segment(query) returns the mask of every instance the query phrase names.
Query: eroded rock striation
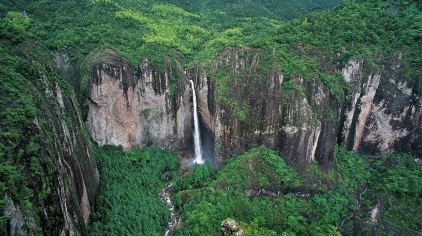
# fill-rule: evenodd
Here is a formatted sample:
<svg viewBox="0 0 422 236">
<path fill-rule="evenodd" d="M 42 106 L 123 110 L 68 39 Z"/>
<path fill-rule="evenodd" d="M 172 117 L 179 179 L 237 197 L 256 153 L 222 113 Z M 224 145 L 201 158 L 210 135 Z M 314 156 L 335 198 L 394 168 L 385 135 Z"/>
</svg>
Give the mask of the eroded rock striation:
<svg viewBox="0 0 422 236">
<path fill-rule="evenodd" d="M 191 143 L 192 124 L 191 105 L 191 92 L 185 79 L 176 80 L 175 76 L 183 75 L 183 70 L 180 75 L 180 69 L 173 65 L 167 65 L 163 72 L 158 72 L 151 67 L 147 59 L 141 61 L 138 69 L 134 69 L 128 62 L 122 59 L 112 51 L 108 50 L 99 54 L 98 57 L 103 57 L 104 52 L 110 60 L 106 62 L 100 62 L 94 66 L 92 73 L 92 82 L 89 94 L 89 109 L 87 121 L 92 137 L 99 145 L 120 145 L 127 149 L 135 145 L 143 147 L 152 145 L 171 148 L 179 148 L 190 147 Z"/>
<path fill-rule="evenodd" d="M 393 62 L 376 72 L 364 73 L 364 61 L 350 60 L 348 64 L 343 71 L 344 77 L 350 88 L 349 92 L 346 96 L 342 111 L 341 128 L 339 140 L 354 151 L 374 155 L 390 153 L 397 151 L 411 153 L 417 157 L 422 157 L 422 114 L 421 83 L 420 79 L 413 85 L 408 81 L 403 78 L 400 65 L 401 55 L 398 55 L 392 60 Z"/>
<path fill-rule="evenodd" d="M 265 63 L 269 62 L 265 51 L 242 48 L 229 48 L 223 52 L 213 61 L 213 65 L 210 75 L 206 76 L 197 69 L 192 69 L 187 75 L 192 77 L 199 86 L 199 109 L 204 122 L 214 135 L 215 139 L 215 153 L 218 160 L 240 153 L 255 144 L 268 146 L 281 152 L 285 158 L 293 164 L 300 166 L 306 165 L 315 159 L 323 163 L 327 163 L 333 158 L 334 148 L 336 140 L 336 130 L 337 102 L 317 79 L 307 80 L 299 77 L 286 81 L 282 73 L 272 66 Z M 229 92 L 225 94 L 220 94 L 225 88 Z M 231 77 L 229 81 L 224 81 L 225 76 Z M 285 82 L 294 87 L 284 86 Z"/>
<path fill-rule="evenodd" d="M 199 107 L 204 123 L 214 134 L 216 141 L 215 153 L 218 159 L 237 154 L 249 148 L 251 144 L 263 144 L 279 151 L 292 163 L 301 166 L 314 160 L 323 165 L 327 165 L 333 157 L 336 143 L 346 144 L 351 150 L 365 154 L 378 155 L 398 151 L 411 153 L 417 156 L 422 156 L 421 115 L 421 82 L 412 85 L 405 80 L 400 69 L 400 55 L 392 59 L 393 63 L 375 71 L 365 71 L 364 61 L 350 60 L 341 72 L 349 88 L 343 98 L 339 99 L 333 96 L 318 79 L 305 79 L 298 77 L 286 80 L 282 73 L 271 67 L 264 72 L 261 68 L 269 62 L 264 60 L 265 52 L 243 48 L 233 48 L 224 51 L 213 62 L 213 73 L 208 77 L 196 69 L 192 69 L 188 76 L 193 77 L 199 87 Z M 218 72 L 222 67 L 231 80 L 224 85 L 230 93 L 231 101 L 220 101 L 218 95 L 221 84 Z M 247 116 L 243 118 L 239 107 L 246 107 Z M 265 79 L 255 79 L 263 74 Z"/>
<path fill-rule="evenodd" d="M 0 132 L 25 132 L 18 144 L 14 145 L 15 139 L 5 136 L 1 136 L 1 141 L 10 145 L 4 152 L 5 158 L 13 157 L 13 165 L 20 170 L 19 174 L 22 178 L 22 186 L 4 196 L 5 205 L 3 215 L 7 217 L 7 234 L 14 235 L 79 235 L 85 233 L 95 202 L 95 196 L 99 183 L 99 174 L 96 164 L 90 140 L 80 113 L 79 104 L 72 89 L 63 79 L 58 76 L 57 69 L 53 64 L 40 64 L 35 58 L 31 61 L 39 70 L 13 79 L 20 80 L 29 86 L 25 88 L 20 87 L 16 89 L 27 91 L 25 97 L 32 99 L 26 103 L 27 107 L 31 106 L 32 114 L 25 114 L 28 122 L 21 124 L 7 123 L 6 119 L 0 122 Z M 8 104 L 6 116 L 18 112 L 14 110 L 23 100 L 19 100 Z M 2 99 L 8 100 L 7 91 L 4 91 Z M 4 177 L 9 178 L 7 170 Z M 22 99 L 17 96 L 13 99 Z M 13 189 L 14 185 L 7 188 Z M 18 178 L 12 174 L 12 178 Z M 18 180 L 14 180 L 16 185 Z"/>
<path fill-rule="evenodd" d="M 162 72 L 158 72 L 151 67 L 146 59 L 142 61 L 138 70 L 134 70 L 130 65 L 118 58 L 98 65 L 93 69 L 88 119 L 92 137 L 101 145 L 110 144 L 123 146 L 129 148 L 134 145 L 141 146 L 156 145 L 175 148 L 188 148 L 192 146 L 192 94 L 187 83 L 189 79 L 194 81 L 197 95 L 200 118 L 205 127 L 214 137 L 214 151 L 217 162 L 246 150 L 254 145 L 264 145 L 279 151 L 290 163 L 298 167 L 307 165 L 314 160 L 324 166 L 329 165 L 333 159 L 336 143 L 342 143 L 357 152 L 376 155 L 397 151 L 409 152 L 417 156 L 421 156 L 421 84 L 412 85 L 402 77 L 400 67 L 400 55 L 390 65 L 373 71 L 367 69 L 364 60 L 350 60 L 341 72 L 349 88 L 343 96 L 334 96 L 319 78 L 286 77 L 272 64 L 270 52 L 263 50 L 237 47 L 224 49 L 212 62 L 208 69 L 193 65 L 182 73 L 180 67 L 167 65 Z M 176 80 L 176 85 L 171 85 L 172 78 Z"/>
</svg>

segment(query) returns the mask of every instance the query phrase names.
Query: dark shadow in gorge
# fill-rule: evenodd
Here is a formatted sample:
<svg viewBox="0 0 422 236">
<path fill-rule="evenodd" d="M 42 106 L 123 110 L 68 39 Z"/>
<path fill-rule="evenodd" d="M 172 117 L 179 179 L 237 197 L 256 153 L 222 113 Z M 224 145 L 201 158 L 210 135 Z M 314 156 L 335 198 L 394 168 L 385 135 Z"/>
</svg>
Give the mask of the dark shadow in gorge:
<svg viewBox="0 0 422 236">
<path fill-rule="evenodd" d="M 210 164 L 213 168 L 217 168 L 214 156 L 214 138 L 212 134 L 205 126 L 200 116 L 199 117 L 199 124 L 201 140 L 202 150 L 203 159 Z"/>
</svg>

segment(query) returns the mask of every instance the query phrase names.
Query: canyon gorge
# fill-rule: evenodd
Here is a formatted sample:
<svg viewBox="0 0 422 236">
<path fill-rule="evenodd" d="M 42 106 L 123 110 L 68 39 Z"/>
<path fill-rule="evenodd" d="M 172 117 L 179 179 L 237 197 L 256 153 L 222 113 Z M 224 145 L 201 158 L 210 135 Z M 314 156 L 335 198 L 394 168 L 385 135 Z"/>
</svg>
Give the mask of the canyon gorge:
<svg viewBox="0 0 422 236">
<path fill-rule="evenodd" d="M 357 152 L 373 155 L 380 155 L 398 151 L 409 152 L 417 156 L 422 156 L 421 141 L 421 110 L 420 83 L 412 86 L 407 83 L 395 69 L 400 67 L 400 58 L 393 58 L 394 62 L 379 71 L 364 72 L 364 61 L 351 60 L 343 66 L 342 74 L 351 89 L 341 99 L 337 99 L 319 82 L 315 79 L 294 78 L 289 80 L 301 87 L 302 91 L 291 91 L 283 88 L 285 81 L 282 73 L 274 69 L 265 74 L 266 80 L 257 84 L 253 83 L 254 76 L 258 76 L 263 51 L 246 48 L 230 48 L 225 50 L 213 61 L 211 74 L 223 67 L 233 77 L 238 76 L 243 85 L 236 81 L 230 83 L 228 90 L 237 91 L 234 99 L 248 107 L 249 117 L 239 117 L 233 105 L 219 101 L 215 86 L 217 79 L 209 76 L 198 66 L 177 71 L 172 67 L 159 74 L 146 64 L 147 59 L 142 60 L 139 71 L 134 71 L 122 57 L 118 59 L 119 64 L 112 61 L 103 63 L 93 68 L 89 101 L 88 122 L 92 138 L 100 145 L 122 145 L 125 149 L 134 145 L 141 146 L 154 145 L 182 149 L 192 147 L 193 140 L 192 95 L 189 81 L 193 80 L 197 87 L 199 116 L 206 129 L 211 133 L 215 142 L 214 148 L 215 158 L 219 161 L 248 149 L 251 144 L 262 144 L 279 151 L 292 163 L 304 166 L 308 165 L 314 160 L 326 164 L 332 161 L 336 144 L 343 144 Z M 175 75 L 178 85 L 171 89 L 169 79 Z M 112 51 L 113 57 L 120 57 Z"/>
<path fill-rule="evenodd" d="M 0 1 L 0 198 L 0 233 L 6 235 L 341 235 L 420 235 L 422 231 L 422 69 L 421 5 L 418 1 L 342 0 L 231 1 L 131 0 Z"/>
</svg>

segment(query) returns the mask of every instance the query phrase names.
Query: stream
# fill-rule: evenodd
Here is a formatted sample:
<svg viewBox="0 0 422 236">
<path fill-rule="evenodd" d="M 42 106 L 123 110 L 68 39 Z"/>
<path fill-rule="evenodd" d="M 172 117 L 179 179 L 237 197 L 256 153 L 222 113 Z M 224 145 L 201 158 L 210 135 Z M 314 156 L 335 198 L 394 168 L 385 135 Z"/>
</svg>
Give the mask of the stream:
<svg viewBox="0 0 422 236">
<path fill-rule="evenodd" d="M 171 200 L 171 191 L 172 183 L 169 184 L 169 185 L 162 189 L 162 190 L 159 194 L 162 201 L 169 207 L 170 213 L 170 220 L 167 225 L 164 235 L 164 236 L 168 236 L 171 231 L 177 226 L 178 226 L 180 222 L 180 218 L 179 217 L 175 211 L 175 208 Z"/>
<path fill-rule="evenodd" d="M 366 187 L 363 192 L 360 193 L 358 197 L 358 199 L 356 199 L 356 209 L 352 212 L 350 213 L 348 217 L 341 221 L 340 226 L 339 224 L 339 229 L 341 229 L 346 222 L 350 220 L 354 217 L 356 212 L 358 212 L 358 209 L 359 211 L 361 205 L 360 202 L 362 198 L 362 195 L 365 194 L 365 193 L 368 189 L 368 187 Z"/>
</svg>

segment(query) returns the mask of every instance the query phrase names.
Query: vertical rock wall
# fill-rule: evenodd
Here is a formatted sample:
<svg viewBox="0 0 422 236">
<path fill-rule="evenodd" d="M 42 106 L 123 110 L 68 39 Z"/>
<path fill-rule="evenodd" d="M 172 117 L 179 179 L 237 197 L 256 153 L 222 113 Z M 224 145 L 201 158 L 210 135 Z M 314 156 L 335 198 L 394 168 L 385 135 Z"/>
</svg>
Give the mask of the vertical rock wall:
<svg viewBox="0 0 422 236">
<path fill-rule="evenodd" d="M 29 86 L 16 88 L 27 92 L 26 96 L 30 97 L 34 116 L 27 115 L 28 122 L 24 124 L 17 124 L 13 127 L 8 122 L 7 127 L 0 123 L 0 131 L 13 128 L 17 132 L 19 128 L 25 135 L 17 146 L 6 136 L 2 136 L 0 142 L 10 144 L 3 154 L 8 157 L 14 157 L 11 162 L 25 179 L 25 190 L 20 188 L 16 191 L 28 191 L 30 206 L 26 203 L 24 199 L 16 198 L 15 193 L 10 193 L 5 196 L 4 216 L 8 217 L 7 226 L 7 233 L 13 235 L 77 235 L 85 233 L 95 202 L 95 196 L 99 183 L 99 176 L 90 141 L 80 114 L 79 105 L 71 87 L 57 75 L 56 70 L 52 65 L 39 64 L 34 59 L 31 63 L 36 64 L 37 71 L 12 79 L 18 79 Z M 11 111 L 21 102 L 20 97 L 15 96 L 16 102 L 8 104 L 7 111 Z M 11 99 L 6 93 L 1 93 L 2 99 Z"/>
<path fill-rule="evenodd" d="M 336 103 L 318 80 L 305 80 L 301 78 L 295 78 L 288 82 L 294 85 L 295 89 L 284 89 L 283 84 L 285 80 L 282 74 L 272 67 L 264 71 L 262 67 L 269 61 L 264 61 L 264 52 L 243 48 L 233 48 L 224 51 L 213 63 L 213 68 L 208 77 L 197 68 L 188 69 L 187 76 L 198 84 L 199 108 L 203 121 L 215 137 L 215 154 L 218 161 L 239 153 L 255 145 L 264 145 L 280 151 L 293 165 L 304 166 L 316 159 L 327 164 L 333 157 L 336 135 L 335 121 L 337 114 L 326 116 L 336 109 Z M 227 86 L 228 93 L 224 95 L 230 101 L 222 101 L 218 96 L 219 91 L 215 91 L 219 79 L 218 74 L 222 70 L 230 77 L 230 81 L 222 86 Z M 236 109 L 244 106 L 246 116 Z M 264 80 L 258 76 L 264 76 Z"/>
<path fill-rule="evenodd" d="M 46 99 L 53 98 L 57 101 L 55 105 L 53 101 L 44 111 L 48 124 L 35 122 L 41 134 L 47 137 L 52 133 L 53 142 L 51 147 L 46 148 L 48 155 L 52 158 L 57 169 L 57 173 L 55 182 L 63 220 L 63 225 L 60 230 L 60 234 L 76 234 L 83 233 L 89 222 L 89 218 L 93 210 L 95 202 L 95 196 L 99 183 L 99 175 L 89 139 L 84 130 L 85 128 L 79 112 L 79 105 L 72 91 L 70 97 L 66 99 L 58 82 L 52 88 L 50 83 L 44 80 Z M 45 202 L 45 208 L 51 203 Z"/>
<path fill-rule="evenodd" d="M 94 66 L 92 74 L 92 82 L 88 101 L 89 109 L 87 121 L 92 137 L 99 145 L 120 145 L 127 149 L 135 145 L 143 147 L 151 145 L 170 148 L 189 148 L 191 144 L 192 123 L 191 92 L 184 76 L 176 66 L 168 66 L 161 72 L 156 71 L 149 65 L 148 60 L 142 60 L 138 70 L 133 69 L 131 65 L 112 52 L 106 52 L 111 60 Z"/>
<path fill-rule="evenodd" d="M 240 153 L 255 144 L 268 146 L 281 152 L 291 163 L 301 166 L 309 164 L 314 159 L 323 165 L 328 166 L 334 155 L 334 148 L 337 143 L 344 144 L 356 152 L 377 155 L 399 151 L 411 153 L 419 157 L 422 153 L 420 84 L 412 85 L 401 77 L 400 57 L 390 60 L 394 62 L 378 71 L 364 72 L 365 65 L 363 61 L 352 60 L 341 70 L 349 88 L 343 100 L 338 102 L 321 83 L 318 79 L 310 79 L 294 78 L 288 81 L 276 70 L 272 69 L 265 71 L 265 79 L 254 80 L 254 78 L 263 74 L 259 67 L 265 66 L 263 51 L 256 50 L 233 48 L 226 50 L 217 57 L 213 63 L 214 67 L 208 76 L 197 67 L 188 69 L 187 76 L 198 84 L 199 106 L 201 117 L 208 128 L 214 135 L 216 140 L 215 153 L 218 160 Z M 219 91 L 215 91 L 219 79 L 215 72 L 223 69 L 230 77 L 230 81 L 227 85 L 229 94 L 225 96 L 231 98 L 232 102 L 223 102 L 216 98 Z M 242 120 L 235 112 L 238 106 L 247 106 L 249 115 Z M 286 82 L 295 87 L 294 89 L 285 89 Z"/>
<path fill-rule="evenodd" d="M 422 102 L 418 88 L 418 83 L 412 85 L 403 78 L 400 64 L 401 56 L 397 54 L 397 57 L 393 58 L 391 64 L 386 66 L 378 71 L 367 75 L 363 74 L 363 62 L 359 61 L 351 60 L 343 71 L 344 76 L 350 88 L 350 92 L 347 94 L 343 108 L 342 129 L 339 140 L 347 145 L 351 149 L 357 152 L 376 155 L 395 152 L 399 151 L 413 154 L 417 157 L 422 157 L 422 138 L 421 134 L 422 120 Z"/>
<path fill-rule="evenodd" d="M 370 154 L 378 154 L 400 151 L 421 155 L 421 101 L 417 86 L 413 88 L 400 77 L 400 61 L 378 71 L 364 72 L 365 62 L 352 60 L 341 70 L 349 88 L 344 98 L 339 100 L 332 96 L 318 78 L 306 79 L 299 77 L 286 79 L 271 63 L 271 55 L 263 50 L 244 48 L 228 48 L 216 57 L 208 72 L 197 66 L 192 67 L 180 74 L 181 69 L 169 66 L 160 74 L 149 66 L 146 60 L 142 61 L 138 73 L 120 59 L 99 65 L 94 69 L 90 94 L 88 122 L 92 136 L 100 145 L 111 144 L 129 148 L 134 145 L 143 146 L 155 145 L 174 148 L 190 148 L 192 144 L 192 115 L 191 92 L 186 79 L 192 79 L 196 85 L 200 118 L 206 127 L 214 137 L 215 144 L 214 151 L 217 162 L 246 150 L 255 145 L 264 145 L 279 151 L 291 163 L 299 167 L 306 166 L 314 160 L 324 166 L 330 165 L 337 143 L 345 144 L 354 151 Z M 176 74 L 177 86 L 172 89 L 169 84 Z"/>
</svg>

